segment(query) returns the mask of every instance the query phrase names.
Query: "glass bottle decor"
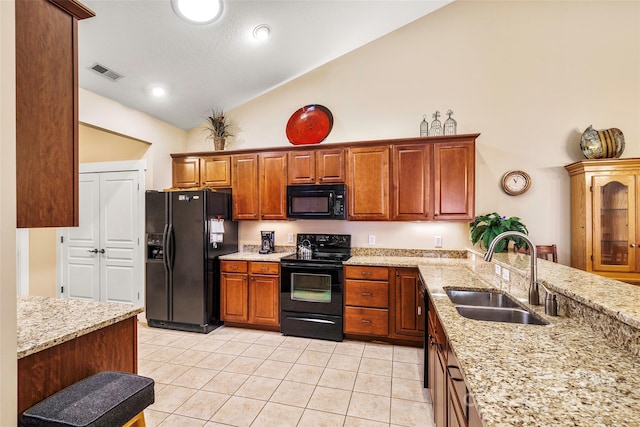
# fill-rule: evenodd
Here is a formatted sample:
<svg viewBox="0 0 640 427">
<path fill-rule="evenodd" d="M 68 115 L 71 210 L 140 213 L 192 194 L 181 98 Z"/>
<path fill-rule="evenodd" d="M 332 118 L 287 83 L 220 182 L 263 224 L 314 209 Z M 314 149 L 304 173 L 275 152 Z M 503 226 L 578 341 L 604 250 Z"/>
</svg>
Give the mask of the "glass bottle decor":
<svg viewBox="0 0 640 427">
<path fill-rule="evenodd" d="M 429 136 L 439 136 L 443 135 L 443 129 L 441 123 L 438 119 L 440 116 L 440 112 L 436 111 L 432 116 L 434 119 L 431 124 L 431 127 L 429 131 Z"/>
<path fill-rule="evenodd" d="M 420 124 L 420 137 L 423 137 L 428 136 L 428 123 L 426 120 L 426 115 L 427 114 L 423 115 L 423 119 L 421 123 Z"/>
<path fill-rule="evenodd" d="M 444 125 L 444 135 L 456 135 L 457 133 L 457 122 L 451 117 L 453 113 L 453 112 L 450 108 L 447 112 L 448 118 L 445 122 Z"/>
</svg>

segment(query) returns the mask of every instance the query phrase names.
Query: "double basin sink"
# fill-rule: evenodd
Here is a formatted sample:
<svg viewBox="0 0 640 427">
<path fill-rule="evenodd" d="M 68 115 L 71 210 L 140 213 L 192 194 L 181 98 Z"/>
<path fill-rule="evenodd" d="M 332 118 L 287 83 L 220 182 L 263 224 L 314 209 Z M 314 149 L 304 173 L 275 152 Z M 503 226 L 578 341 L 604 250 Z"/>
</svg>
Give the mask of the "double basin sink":
<svg viewBox="0 0 640 427">
<path fill-rule="evenodd" d="M 548 323 L 536 317 L 529 311 L 525 309 L 509 296 L 495 291 L 465 290 L 447 290 L 446 292 L 459 314 L 464 317 L 476 320 L 490 321 L 534 325 L 547 325 Z"/>
</svg>

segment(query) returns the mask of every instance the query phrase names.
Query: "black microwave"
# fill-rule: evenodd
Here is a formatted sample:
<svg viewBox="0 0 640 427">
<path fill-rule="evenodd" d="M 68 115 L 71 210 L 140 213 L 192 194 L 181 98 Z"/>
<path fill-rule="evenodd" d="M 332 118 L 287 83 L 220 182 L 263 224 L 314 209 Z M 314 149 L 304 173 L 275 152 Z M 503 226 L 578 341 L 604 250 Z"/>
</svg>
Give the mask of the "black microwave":
<svg viewBox="0 0 640 427">
<path fill-rule="evenodd" d="M 346 184 L 318 184 L 316 185 L 291 185 L 287 186 L 287 217 L 290 219 L 320 219 L 345 220 L 347 212 L 346 203 Z"/>
</svg>

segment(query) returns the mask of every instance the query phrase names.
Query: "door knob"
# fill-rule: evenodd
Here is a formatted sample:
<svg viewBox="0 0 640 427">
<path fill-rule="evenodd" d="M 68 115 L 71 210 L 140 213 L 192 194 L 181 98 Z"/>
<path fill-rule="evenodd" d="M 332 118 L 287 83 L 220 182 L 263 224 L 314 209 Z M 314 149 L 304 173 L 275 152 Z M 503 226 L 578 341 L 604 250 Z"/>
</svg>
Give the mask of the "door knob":
<svg viewBox="0 0 640 427">
<path fill-rule="evenodd" d="M 99 252 L 102 254 L 104 254 L 106 252 L 105 249 L 101 249 Z M 97 249 L 96 252 L 98 252 Z"/>
<path fill-rule="evenodd" d="M 87 252 L 92 253 L 98 253 L 98 249 L 96 248 L 92 249 L 94 250 L 87 250 Z"/>
</svg>

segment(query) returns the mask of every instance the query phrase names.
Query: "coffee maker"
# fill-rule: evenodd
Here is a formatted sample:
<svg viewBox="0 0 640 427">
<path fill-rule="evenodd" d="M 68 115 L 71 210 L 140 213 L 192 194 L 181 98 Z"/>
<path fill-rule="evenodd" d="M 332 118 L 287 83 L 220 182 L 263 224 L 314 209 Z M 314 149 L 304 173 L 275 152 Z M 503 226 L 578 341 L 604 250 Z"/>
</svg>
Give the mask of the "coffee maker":
<svg viewBox="0 0 640 427">
<path fill-rule="evenodd" d="M 274 231 L 261 231 L 261 248 L 259 251 L 260 254 L 266 254 L 274 252 Z"/>
</svg>

